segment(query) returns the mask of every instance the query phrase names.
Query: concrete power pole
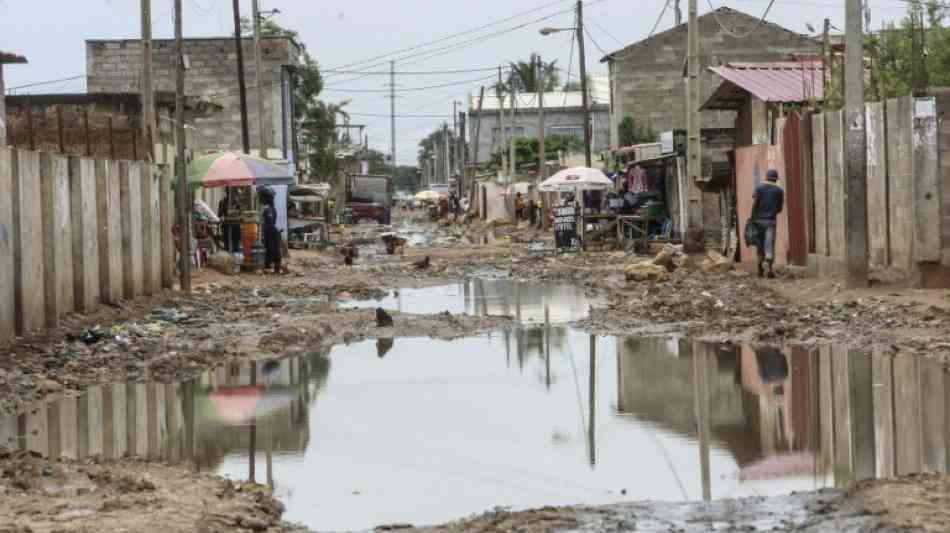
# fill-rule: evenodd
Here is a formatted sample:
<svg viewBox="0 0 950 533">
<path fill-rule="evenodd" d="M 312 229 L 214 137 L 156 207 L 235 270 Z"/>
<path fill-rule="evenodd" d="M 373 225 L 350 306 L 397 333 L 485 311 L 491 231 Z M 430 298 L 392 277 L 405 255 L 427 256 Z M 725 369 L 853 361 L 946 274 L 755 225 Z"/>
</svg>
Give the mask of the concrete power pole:
<svg viewBox="0 0 950 533">
<path fill-rule="evenodd" d="M 265 126 L 265 102 L 264 77 L 262 61 L 261 44 L 261 19 L 259 5 L 259 0 L 253 0 L 252 5 L 252 11 L 254 34 L 254 46 L 256 78 L 256 88 L 258 111 L 259 149 L 259 157 L 267 159 L 268 146 L 267 139 L 267 129 Z"/>
<path fill-rule="evenodd" d="M 242 138 L 242 143 L 243 153 L 250 154 L 250 144 L 248 128 L 248 115 L 246 86 L 244 74 L 245 72 L 244 68 L 243 51 L 240 21 L 240 5 L 239 0 L 233 0 L 233 12 L 235 39 L 237 66 L 237 73 L 241 116 Z"/>
<path fill-rule="evenodd" d="M 459 155 L 459 164 L 460 169 L 459 176 L 459 180 L 457 184 L 457 197 L 461 199 L 469 179 L 468 153 L 467 146 L 467 116 L 465 111 L 458 112 L 459 124 L 459 136 L 457 140 Z M 471 98 L 467 99 L 470 103 Z"/>
<path fill-rule="evenodd" d="M 141 31 L 143 64 L 142 83 L 142 128 L 143 140 L 148 146 L 147 152 L 154 162 L 154 150 L 155 140 L 157 136 L 153 85 L 152 48 L 151 0 L 141 0 Z"/>
<path fill-rule="evenodd" d="M 509 160 L 510 182 L 515 179 L 517 173 L 516 148 L 516 138 L 517 118 L 516 114 L 517 104 L 517 93 L 513 78 L 510 84 L 510 119 L 511 127 L 509 151 Z M 512 71 L 511 76 L 515 75 Z"/>
<path fill-rule="evenodd" d="M 701 114 L 699 110 L 700 89 L 699 32 L 697 8 L 697 0 L 689 0 L 688 39 L 688 76 L 687 99 L 687 170 L 686 183 L 681 192 L 686 195 L 685 202 L 680 202 L 687 207 L 687 213 L 681 213 L 681 220 L 684 248 L 689 249 L 693 241 L 699 241 L 698 236 L 688 235 L 694 231 L 698 230 L 693 223 L 695 216 L 691 211 L 701 207 L 692 205 L 690 192 L 695 185 L 701 174 Z"/>
<path fill-rule="evenodd" d="M 831 67 L 830 52 L 830 19 L 825 17 L 823 26 L 822 45 L 822 86 L 827 91 L 828 83 L 828 73 Z M 827 100 L 827 93 L 825 93 L 825 97 Z"/>
<path fill-rule="evenodd" d="M 845 87 L 846 165 L 845 207 L 846 211 L 845 237 L 848 272 L 848 285 L 853 288 L 868 287 L 868 237 L 867 233 L 866 132 L 863 77 L 864 79 L 863 56 L 862 8 L 861 0 L 846 0 L 845 69 L 846 82 Z"/>
<path fill-rule="evenodd" d="M 174 7 L 174 19 L 176 46 L 176 76 L 175 121 L 176 154 L 175 165 L 177 176 L 177 203 L 179 234 L 179 258 L 180 290 L 187 293 L 191 291 L 190 224 L 191 222 L 191 192 L 188 188 L 185 155 L 184 100 L 184 62 L 182 24 L 182 9 L 181 0 L 175 0 Z"/>
<path fill-rule="evenodd" d="M 546 178 L 546 170 L 545 123 L 544 94 L 546 82 L 545 70 L 542 58 L 539 53 L 537 57 L 537 83 L 538 115 L 539 119 L 538 132 L 539 153 L 538 170 L 536 181 L 536 189 L 539 199 L 543 197 L 540 192 L 540 185 Z M 541 213 L 542 224 L 546 231 L 548 227 L 548 221 L 542 208 Z M 542 200 L 540 205 L 544 206 L 545 202 Z"/>
<path fill-rule="evenodd" d="M 496 92 L 498 100 L 499 123 L 501 152 L 501 165 L 503 173 L 507 177 L 509 173 L 508 170 L 508 160 L 505 155 L 505 151 L 508 145 L 508 139 L 504 115 L 504 95 L 503 88 L 502 67 L 498 66 L 498 83 Z"/>
<path fill-rule="evenodd" d="M 585 162 L 585 166 L 589 168 L 592 167 L 591 142 L 591 117 L 589 103 L 588 83 L 587 80 L 584 27 L 583 16 L 583 0 L 578 0 L 576 9 L 577 15 L 577 26 L 576 31 L 580 58 L 579 59 L 581 81 L 582 103 L 584 126 Z M 697 0 L 691 0 L 692 3 Z"/>
<path fill-rule="evenodd" d="M 446 121 L 443 125 L 443 141 L 444 139 L 443 148 L 444 174 L 442 182 L 444 184 L 448 183 L 451 172 L 451 155 L 449 135 L 448 125 Z"/>
<path fill-rule="evenodd" d="M 390 108 L 391 150 L 392 175 L 395 176 L 396 162 L 396 130 L 395 107 L 395 102 L 396 98 L 395 91 L 395 61 L 390 61 Z"/>
<path fill-rule="evenodd" d="M 458 111 L 459 101 L 452 101 L 453 109 L 453 134 L 455 135 L 451 146 L 452 154 L 454 161 L 452 167 L 452 174 L 453 176 L 458 174 L 460 165 L 459 148 L 459 132 Z"/>
</svg>

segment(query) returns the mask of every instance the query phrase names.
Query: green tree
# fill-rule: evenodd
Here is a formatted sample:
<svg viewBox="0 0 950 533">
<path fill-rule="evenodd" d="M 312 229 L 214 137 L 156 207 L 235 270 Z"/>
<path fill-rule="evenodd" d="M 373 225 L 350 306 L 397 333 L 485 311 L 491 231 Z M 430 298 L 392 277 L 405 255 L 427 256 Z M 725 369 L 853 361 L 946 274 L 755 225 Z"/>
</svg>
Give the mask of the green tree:
<svg viewBox="0 0 950 533">
<path fill-rule="evenodd" d="M 643 143 L 656 142 L 658 135 L 651 125 L 645 124 L 637 123 L 633 117 L 627 116 L 623 118 L 618 127 L 619 146 L 629 146 Z"/>
<path fill-rule="evenodd" d="M 537 92 L 539 85 L 546 91 L 554 91 L 560 85 L 560 80 L 556 65 L 556 60 L 549 62 L 542 62 L 542 74 L 539 80 L 537 64 L 540 59 L 540 55 L 532 54 L 528 61 L 521 61 L 510 63 L 510 69 L 506 86 L 506 91 L 513 87 L 519 92 Z"/>
<path fill-rule="evenodd" d="M 425 161 L 430 161 L 432 157 L 441 152 L 445 143 L 444 132 L 444 127 L 439 127 L 419 142 L 418 160 L 420 168 L 424 168 Z M 455 155 L 454 150 L 451 150 L 456 137 L 451 128 L 448 128 L 447 133 L 450 147 L 449 154 L 451 168 L 458 168 L 455 164 Z"/>
<path fill-rule="evenodd" d="M 546 160 L 555 157 L 559 152 L 574 153 L 583 150 L 583 141 L 573 136 L 561 135 L 547 135 L 545 139 L 545 146 Z M 539 144 L 536 137 L 515 137 L 515 146 L 516 164 L 520 167 L 537 165 L 539 156 Z M 508 157 L 508 148 L 493 154 L 489 163 L 490 167 L 496 169 L 501 167 L 501 156 Z"/>
</svg>

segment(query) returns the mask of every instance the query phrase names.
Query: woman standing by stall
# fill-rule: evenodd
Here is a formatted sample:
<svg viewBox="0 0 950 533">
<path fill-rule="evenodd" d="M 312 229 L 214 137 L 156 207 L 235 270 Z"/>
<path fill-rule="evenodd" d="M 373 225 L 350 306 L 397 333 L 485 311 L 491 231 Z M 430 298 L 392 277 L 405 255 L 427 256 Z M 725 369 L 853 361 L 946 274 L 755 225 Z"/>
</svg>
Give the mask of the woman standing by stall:
<svg viewBox="0 0 950 533">
<path fill-rule="evenodd" d="M 274 274 L 279 274 L 281 271 L 281 258 L 280 233 L 277 227 L 277 211 L 274 205 L 275 196 L 272 190 L 265 188 L 260 191 L 261 202 L 265 205 L 262 215 L 262 238 L 265 250 L 265 268 L 274 265 Z"/>
</svg>

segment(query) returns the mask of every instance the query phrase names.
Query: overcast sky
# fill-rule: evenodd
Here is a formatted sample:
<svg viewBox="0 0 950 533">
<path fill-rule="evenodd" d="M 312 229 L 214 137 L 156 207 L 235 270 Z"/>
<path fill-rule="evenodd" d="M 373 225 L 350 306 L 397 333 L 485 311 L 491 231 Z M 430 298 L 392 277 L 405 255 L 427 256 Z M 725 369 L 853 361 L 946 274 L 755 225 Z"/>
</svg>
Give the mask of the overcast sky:
<svg viewBox="0 0 950 533">
<path fill-rule="evenodd" d="M 559 67 L 577 72 L 577 60 L 570 61 L 571 38 L 569 32 L 542 37 L 536 31 L 543 26 L 571 26 L 573 15 L 568 12 L 499 36 L 478 38 L 572 8 L 574 2 L 547 0 L 260 0 L 264 10 L 277 8 L 282 12 L 274 19 L 283 26 L 299 31 L 303 42 L 323 68 L 332 69 L 485 25 L 530 10 L 537 10 L 489 28 L 405 54 L 434 50 L 465 39 L 478 41 L 431 58 L 420 56 L 397 63 L 397 71 L 482 69 L 525 58 L 535 51 L 547 59 L 557 59 Z M 80 75 L 85 72 L 84 38 L 133 38 L 139 35 L 139 0 L 0 0 L 0 49 L 28 56 L 29 64 L 8 66 L 5 70 L 7 87 Z M 665 0 L 588 0 L 585 16 L 592 39 L 587 39 L 588 70 L 593 73 L 606 73 L 598 46 L 609 52 L 646 37 L 661 13 Z M 371 76 L 353 81 L 354 76 L 327 74 L 324 99 L 333 101 L 351 97 L 352 123 L 367 123 L 371 146 L 389 153 L 389 119 L 354 114 L 389 114 L 389 102 L 384 94 L 347 92 L 351 90 L 386 90 L 387 77 Z M 834 25 L 843 28 L 843 0 L 777 0 L 767 19 L 795 31 L 806 32 L 806 21 L 819 29 L 823 18 L 830 17 Z M 452 100 L 464 101 L 468 93 L 476 94 L 485 80 L 449 87 L 402 93 L 397 100 L 397 115 L 445 114 L 451 126 Z M 232 0 L 183 0 L 185 36 L 221 36 L 231 31 Z M 401 164 L 414 164 L 418 141 L 440 124 L 440 118 L 404 118 L 397 120 L 397 158 Z M 401 89 L 442 85 L 490 76 L 491 71 L 430 76 L 398 76 L 397 87 Z M 152 0 L 155 38 L 173 37 L 172 0 Z M 906 4 L 900 0 L 869 0 L 875 28 L 883 21 L 902 17 Z M 709 0 L 716 6 L 724 5 L 759 16 L 768 4 L 768 0 Z M 34 93 L 85 91 L 83 79 L 31 88 Z M 670 28 L 674 21 L 672 7 L 661 19 L 658 32 Z M 386 70 L 375 61 L 351 67 L 355 69 Z M 242 15 L 250 12 L 251 0 L 241 0 Z M 707 0 L 700 0 L 700 14 L 709 11 Z M 682 0 L 685 18 L 687 0 Z"/>
</svg>

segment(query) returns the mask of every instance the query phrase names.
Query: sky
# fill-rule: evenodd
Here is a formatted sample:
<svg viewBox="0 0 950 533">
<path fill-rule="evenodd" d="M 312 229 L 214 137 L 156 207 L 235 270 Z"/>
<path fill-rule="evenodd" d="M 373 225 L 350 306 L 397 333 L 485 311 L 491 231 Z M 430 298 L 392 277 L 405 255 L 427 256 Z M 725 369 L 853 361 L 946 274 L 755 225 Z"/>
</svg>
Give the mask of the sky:
<svg viewBox="0 0 950 533">
<path fill-rule="evenodd" d="M 537 30 L 544 26 L 569 27 L 573 21 L 572 0 L 260 0 L 262 10 L 279 9 L 273 19 L 283 26 L 298 31 L 304 44 L 323 69 L 388 70 L 388 60 L 412 56 L 396 62 L 396 72 L 451 70 L 463 72 L 434 75 L 397 75 L 397 162 L 414 165 L 419 141 L 452 117 L 452 101 L 464 102 L 469 94 L 477 95 L 480 86 L 492 84 L 493 68 L 538 53 L 576 75 L 578 68 L 576 47 L 571 59 L 572 39 L 569 31 L 542 37 Z M 140 31 L 140 0 L 0 0 L 0 50 L 26 55 L 30 64 L 5 67 L 7 88 L 85 74 L 85 39 L 136 38 Z M 658 32 L 671 28 L 674 21 L 672 6 L 659 18 L 666 0 L 586 0 L 585 20 L 589 35 L 586 42 L 587 68 L 591 74 L 606 74 L 606 66 L 598 61 L 605 54 L 646 37 L 659 19 Z M 326 89 L 321 98 L 330 101 L 352 100 L 348 107 L 353 124 L 366 124 L 370 145 L 388 154 L 390 150 L 388 76 L 359 76 L 327 72 L 325 76 Z M 806 34 L 806 22 L 819 29 L 825 16 L 837 27 L 844 28 L 844 0 L 776 0 L 767 20 Z M 232 0 L 183 0 L 184 35 L 188 37 L 228 35 L 232 29 Z M 172 0 L 152 0 L 154 38 L 173 37 Z M 906 4 L 901 0 L 869 0 L 873 26 L 902 17 Z M 699 0 L 700 15 L 713 7 L 725 6 L 759 16 L 767 8 L 769 0 Z M 29 88 L 32 93 L 85 92 L 84 80 L 79 79 Z M 366 60 L 508 19 L 512 19 L 442 42 L 373 61 Z M 240 0 L 242 14 L 250 14 L 251 0 Z M 446 50 L 446 46 L 463 41 L 472 41 Z M 687 0 L 681 0 L 685 18 Z M 422 53 L 439 50 L 430 57 Z M 448 84 L 452 86 L 414 90 Z"/>
</svg>

